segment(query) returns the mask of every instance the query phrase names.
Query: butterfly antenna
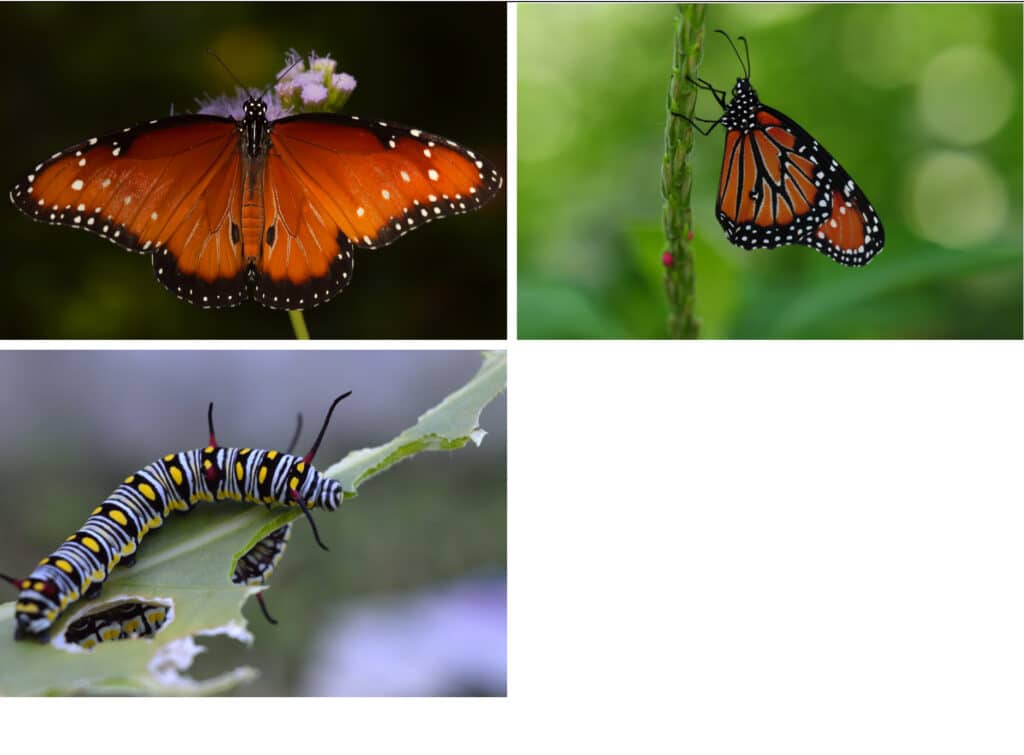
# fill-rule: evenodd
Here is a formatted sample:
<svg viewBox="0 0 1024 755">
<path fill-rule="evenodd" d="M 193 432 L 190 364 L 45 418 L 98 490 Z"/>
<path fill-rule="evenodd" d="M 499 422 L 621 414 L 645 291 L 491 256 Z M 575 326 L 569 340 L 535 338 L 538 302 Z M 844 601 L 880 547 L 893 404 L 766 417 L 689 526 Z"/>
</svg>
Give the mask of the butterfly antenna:
<svg viewBox="0 0 1024 755">
<path fill-rule="evenodd" d="M 338 403 L 350 395 L 353 391 L 349 391 L 335 398 L 328 411 L 320 431 L 311 449 L 303 459 L 303 462 L 308 464 L 314 457 L 322 440 L 329 423 L 334 410 Z"/>
<path fill-rule="evenodd" d="M 745 49 L 746 57 L 746 64 L 747 78 L 749 79 L 751 75 L 752 69 L 750 61 L 749 50 L 747 39 L 745 36 L 739 36 L 738 39 L 742 41 L 744 45 Z"/>
<path fill-rule="evenodd" d="M 234 73 L 220 57 L 211 48 L 207 48 L 206 53 L 212 56 L 223 67 L 239 86 L 242 89 L 252 98 L 252 91 L 242 83 Z"/>
<path fill-rule="evenodd" d="M 721 34 L 729 43 L 737 57 L 740 64 L 744 69 L 745 78 L 749 79 L 749 65 L 745 66 L 743 58 L 739 53 L 737 48 L 729 35 L 721 29 L 715 29 L 715 32 Z"/>
<path fill-rule="evenodd" d="M 304 60 L 301 56 L 297 56 L 295 60 L 282 71 L 280 75 L 277 76 L 273 83 L 269 85 L 261 91 L 261 98 L 267 94 L 296 66 Z"/>
<path fill-rule="evenodd" d="M 13 578 L 6 575 L 0 574 L 0 579 L 10 584 L 16 588 L 20 590 L 22 580 L 17 580 Z"/>
</svg>

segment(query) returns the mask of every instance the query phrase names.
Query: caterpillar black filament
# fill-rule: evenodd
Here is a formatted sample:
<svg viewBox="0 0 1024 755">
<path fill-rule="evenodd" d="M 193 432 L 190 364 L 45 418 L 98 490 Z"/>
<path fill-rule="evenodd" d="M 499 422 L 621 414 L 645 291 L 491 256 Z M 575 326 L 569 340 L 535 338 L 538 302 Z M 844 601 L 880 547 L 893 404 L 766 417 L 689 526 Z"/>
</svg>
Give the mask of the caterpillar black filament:
<svg viewBox="0 0 1024 755">
<path fill-rule="evenodd" d="M 119 563 L 130 567 L 135 561 L 137 548 L 147 533 L 162 526 L 166 518 L 174 511 L 188 512 L 201 502 L 240 501 L 271 506 L 277 504 L 299 508 L 309 522 L 319 547 L 327 549 L 320 539 L 311 512 L 314 507 L 333 512 L 344 498 L 341 484 L 326 477 L 311 465 L 337 404 L 352 392 L 346 392 L 333 401 L 311 450 L 303 458 L 274 450 L 219 447 L 213 427 L 213 403 L 208 406 L 209 442 L 207 447 L 169 454 L 128 476 L 101 505 L 94 509 L 84 525 L 43 561 L 24 579 L 0 576 L 20 590 L 15 610 L 15 639 L 32 638 L 46 643 L 51 626 L 73 601 L 97 597 L 105 580 Z M 282 554 L 291 526 L 286 524 L 263 539 L 238 561 L 233 578 L 234 583 L 263 584 Z"/>
</svg>

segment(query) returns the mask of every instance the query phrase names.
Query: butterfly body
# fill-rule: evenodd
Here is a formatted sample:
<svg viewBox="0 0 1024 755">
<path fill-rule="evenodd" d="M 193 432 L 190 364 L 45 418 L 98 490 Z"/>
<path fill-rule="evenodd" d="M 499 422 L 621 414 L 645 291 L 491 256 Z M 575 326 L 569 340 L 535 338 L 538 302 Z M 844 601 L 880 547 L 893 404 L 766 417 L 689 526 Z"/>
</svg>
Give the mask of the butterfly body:
<svg viewBox="0 0 1024 755">
<path fill-rule="evenodd" d="M 703 134 L 720 124 L 725 127 L 725 145 L 716 204 L 716 216 L 730 242 L 745 249 L 773 248 L 791 243 L 811 247 L 847 266 L 861 266 L 868 263 L 884 246 L 884 228 L 868 198 L 829 151 L 797 123 L 783 113 L 763 104 L 749 81 L 749 56 L 744 76 L 737 79 L 730 102 L 725 103 L 725 93 L 700 79 L 697 85 L 712 92 L 724 112 Z"/>
<path fill-rule="evenodd" d="M 351 282 L 355 248 L 377 249 L 434 219 L 475 210 L 494 196 L 503 183 L 500 174 L 481 157 L 450 140 L 393 123 L 332 114 L 302 114 L 269 121 L 265 101 L 250 96 L 241 120 L 211 115 L 185 115 L 155 120 L 77 144 L 36 165 L 10 193 L 13 204 L 37 221 L 85 229 L 130 250 L 151 255 L 156 278 L 179 298 L 206 308 L 233 307 L 250 298 L 273 309 L 306 309 L 328 301 Z"/>
</svg>

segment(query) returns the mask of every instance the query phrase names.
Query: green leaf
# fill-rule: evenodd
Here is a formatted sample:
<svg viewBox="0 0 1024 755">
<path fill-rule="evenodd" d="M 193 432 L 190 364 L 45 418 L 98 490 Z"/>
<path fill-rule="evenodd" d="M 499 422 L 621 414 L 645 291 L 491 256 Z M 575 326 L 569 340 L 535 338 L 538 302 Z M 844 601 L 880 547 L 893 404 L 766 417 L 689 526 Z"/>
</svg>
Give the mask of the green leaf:
<svg viewBox="0 0 1024 755">
<path fill-rule="evenodd" d="M 0 691 L 4 695 L 114 694 L 215 694 L 256 677 L 256 670 L 243 666 L 199 682 L 185 675 L 195 655 L 203 650 L 195 641 L 205 636 L 225 635 L 249 644 L 253 640 L 240 609 L 247 598 L 265 588 L 236 585 L 229 580 L 236 560 L 265 535 L 302 514 L 294 509 L 273 511 L 225 502 L 199 507 L 187 516 L 175 515 L 161 528 L 148 536 L 140 548 L 136 566 L 116 568 L 104 584 L 101 598 L 73 603 L 52 627 L 50 645 L 14 640 L 14 601 L 0 605 Z M 353 451 L 325 472 L 343 483 L 347 497 L 354 496 L 362 483 L 403 460 L 423 451 L 460 449 L 472 440 L 479 446 L 486 432 L 479 425 L 480 412 L 506 387 L 506 354 L 486 353 L 480 370 L 470 381 L 420 417 L 417 423 L 384 445 Z M 90 653 L 62 641 L 65 628 L 77 618 L 125 601 L 172 605 L 172 616 L 154 638 L 99 643 Z"/>
</svg>

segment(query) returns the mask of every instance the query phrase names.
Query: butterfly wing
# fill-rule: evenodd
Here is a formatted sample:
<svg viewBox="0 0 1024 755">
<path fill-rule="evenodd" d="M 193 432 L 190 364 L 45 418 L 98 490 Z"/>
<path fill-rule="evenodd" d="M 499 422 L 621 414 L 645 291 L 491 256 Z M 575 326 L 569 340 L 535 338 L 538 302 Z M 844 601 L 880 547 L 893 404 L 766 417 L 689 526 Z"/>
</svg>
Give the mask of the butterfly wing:
<svg viewBox="0 0 1024 755">
<path fill-rule="evenodd" d="M 863 193 L 829 152 L 796 123 L 780 112 L 762 105 L 756 113 L 754 126 L 745 133 L 738 129 L 727 130 L 716 212 L 719 221 L 731 242 L 746 249 L 771 248 L 786 244 L 800 244 L 812 247 L 847 265 L 864 265 L 883 247 L 884 235 L 880 220 Z"/>
<path fill-rule="evenodd" d="M 499 172 L 481 156 L 445 138 L 400 125 L 341 115 L 306 114 L 273 121 L 265 174 L 266 240 L 258 268 L 257 298 L 271 307 L 309 307 L 327 301 L 351 280 L 353 247 L 379 249 L 414 229 L 439 218 L 473 211 L 491 200 L 503 183 Z"/>
<path fill-rule="evenodd" d="M 156 120 L 77 144 L 38 164 L 11 192 L 12 203 L 35 220 L 87 230 L 134 252 L 151 254 L 157 278 L 178 297 L 206 307 L 234 306 L 245 296 L 245 265 L 237 243 L 233 243 L 232 222 L 240 215 L 238 130 L 234 120 L 212 116 L 190 115 Z"/>
</svg>

